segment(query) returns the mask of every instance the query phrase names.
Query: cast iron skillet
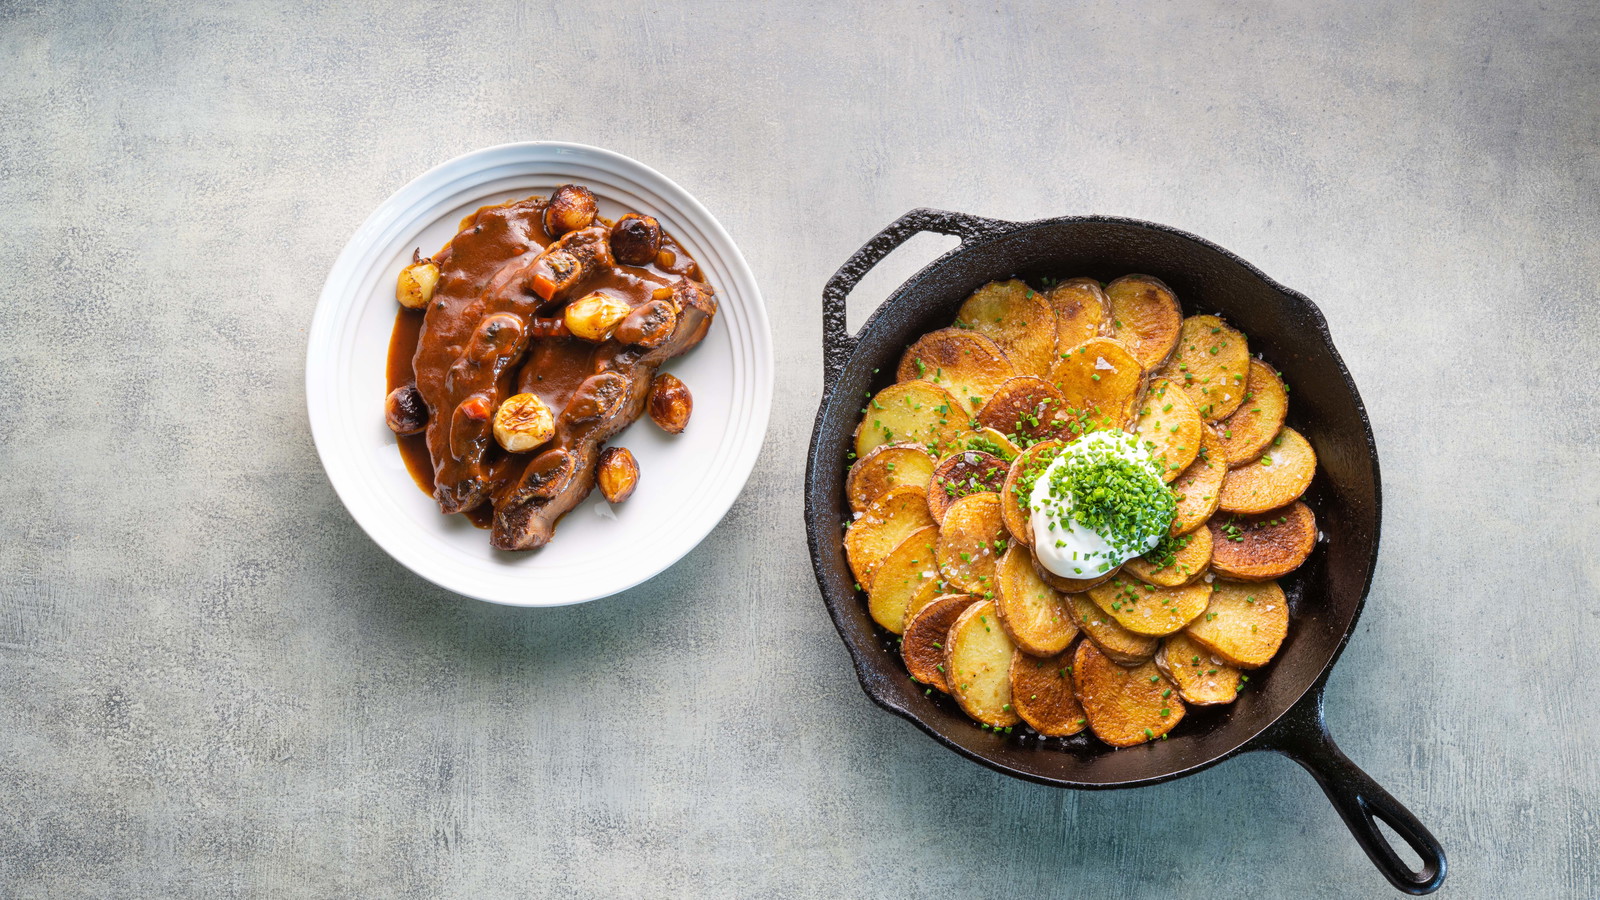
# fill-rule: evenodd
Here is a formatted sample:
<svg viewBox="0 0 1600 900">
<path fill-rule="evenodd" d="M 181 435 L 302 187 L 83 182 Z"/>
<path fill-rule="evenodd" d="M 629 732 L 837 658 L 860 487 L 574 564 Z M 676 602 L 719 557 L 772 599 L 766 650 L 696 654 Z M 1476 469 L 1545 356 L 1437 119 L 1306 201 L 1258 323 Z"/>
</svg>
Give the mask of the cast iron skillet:
<svg viewBox="0 0 1600 900">
<path fill-rule="evenodd" d="M 828 282 L 823 297 L 825 390 L 812 437 L 806 484 L 806 516 L 811 555 L 822 595 L 868 696 L 958 753 L 1010 776 L 1078 790 L 1149 785 L 1193 773 L 1240 753 L 1269 749 L 1294 759 L 1316 779 L 1366 853 L 1395 887 L 1415 895 L 1435 891 L 1446 876 L 1446 860 L 1440 844 L 1412 814 L 1336 748 L 1323 717 L 1324 682 L 1354 628 L 1372 578 L 1379 541 L 1381 481 L 1373 435 L 1357 390 L 1332 343 L 1324 317 L 1309 299 L 1277 284 L 1242 259 L 1198 237 L 1158 224 L 1108 217 L 1067 217 L 1016 224 L 959 214 L 920 208 L 901 217 L 867 242 Z M 1042 746 L 980 730 L 943 696 L 928 697 L 908 678 L 889 635 L 876 628 L 854 586 L 841 544 L 842 525 L 851 518 L 843 483 L 864 394 L 890 384 L 903 349 L 923 333 L 950 324 L 962 299 L 995 278 L 1086 275 L 1106 280 L 1128 273 L 1152 274 L 1173 287 L 1188 312 L 1220 312 L 1247 335 L 1251 346 L 1280 368 L 1291 388 L 1290 422 L 1317 450 L 1320 466 L 1308 498 L 1326 536 L 1303 567 L 1282 583 L 1292 608 L 1290 632 L 1275 661 L 1255 673 L 1237 703 L 1217 710 L 1194 706 L 1168 741 L 1115 751 L 1083 735 Z M 958 236 L 962 242 L 895 290 L 854 338 L 846 331 L 846 297 L 863 276 L 895 248 L 919 231 Z M 1377 819 L 1392 827 L 1424 862 L 1420 871 L 1411 871 L 1378 828 Z"/>
</svg>

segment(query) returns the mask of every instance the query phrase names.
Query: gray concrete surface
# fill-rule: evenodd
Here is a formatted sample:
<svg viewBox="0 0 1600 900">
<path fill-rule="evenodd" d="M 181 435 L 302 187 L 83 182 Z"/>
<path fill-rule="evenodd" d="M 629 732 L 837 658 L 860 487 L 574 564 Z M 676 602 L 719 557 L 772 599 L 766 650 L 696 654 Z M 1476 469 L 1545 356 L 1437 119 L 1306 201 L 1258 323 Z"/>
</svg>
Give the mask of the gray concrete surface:
<svg viewBox="0 0 1600 900">
<path fill-rule="evenodd" d="M 864 699 L 824 613 L 805 556 L 798 485 L 820 383 L 818 293 L 826 275 L 867 236 L 907 208 L 932 205 L 1009 218 L 1101 211 L 1161 220 L 1211 237 L 1321 302 L 1373 415 L 1386 473 L 1385 547 L 1371 602 L 1328 692 L 1332 725 L 1348 753 L 1419 814 L 1452 854 L 1446 897 L 1593 897 L 1600 893 L 1600 760 L 1591 668 L 1600 637 L 1598 456 L 1600 27 L 1593 4 L 1407 3 L 649 4 L 0 3 L 0 574 L 0 894 L 7 897 L 950 896 L 1376 897 L 1389 893 L 1307 776 L 1287 761 L 1257 755 L 1151 790 L 1078 795 L 1012 781 L 962 761 Z M 418 172 L 470 148 L 535 137 L 602 144 L 654 165 L 696 193 L 740 242 L 767 294 L 783 371 L 769 438 L 751 485 L 721 527 L 683 562 L 636 591 L 579 608 L 528 612 L 468 602 L 416 579 L 363 536 L 326 483 L 307 432 L 302 381 L 305 334 L 325 271 L 367 211 Z"/>
</svg>

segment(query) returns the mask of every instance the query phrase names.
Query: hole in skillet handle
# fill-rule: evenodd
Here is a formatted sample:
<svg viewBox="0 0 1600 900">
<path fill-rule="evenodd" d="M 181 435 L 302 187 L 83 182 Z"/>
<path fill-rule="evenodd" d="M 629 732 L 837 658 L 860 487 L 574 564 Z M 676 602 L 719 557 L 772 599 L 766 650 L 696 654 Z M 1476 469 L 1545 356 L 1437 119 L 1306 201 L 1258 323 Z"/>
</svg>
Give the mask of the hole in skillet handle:
<svg viewBox="0 0 1600 900">
<path fill-rule="evenodd" d="M 1320 680 L 1302 699 L 1248 747 L 1252 750 L 1270 750 L 1291 758 L 1314 777 L 1366 854 L 1394 887 L 1414 896 L 1431 893 L 1442 885 L 1449 866 L 1442 846 L 1418 819 L 1405 807 L 1347 757 L 1334 742 L 1326 726 L 1323 695 L 1325 680 Z M 1400 857 L 1385 832 L 1396 833 L 1423 864 L 1417 870 Z"/>
</svg>

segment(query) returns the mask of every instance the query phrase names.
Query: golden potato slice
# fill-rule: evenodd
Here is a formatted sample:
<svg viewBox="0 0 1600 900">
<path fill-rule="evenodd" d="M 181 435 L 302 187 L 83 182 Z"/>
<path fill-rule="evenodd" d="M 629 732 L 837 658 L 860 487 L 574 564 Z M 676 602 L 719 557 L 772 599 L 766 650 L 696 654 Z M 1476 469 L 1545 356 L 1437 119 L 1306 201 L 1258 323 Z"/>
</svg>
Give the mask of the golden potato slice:
<svg viewBox="0 0 1600 900">
<path fill-rule="evenodd" d="M 1225 512 L 1244 513 L 1264 512 L 1287 505 L 1300 497 L 1310 485 L 1316 470 L 1316 453 L 1305 438 L 1291 428 L 1284 427 L 1255 461 L 1231 469 L 1227 472 L 1219 493 L 1219 508 Z"/>
<path fill-rule="evenodd" d="M 1175 535 L 1190 533 L 1201 527 L 1218 508 L 1223 483 L 1229 471 L 1223 457 L 1219 438 L 1211 427 L 1202 427 L 1200 451 L 1196 459 L 1170 486 L 1178 503 L 1171 531 Z"/>
<path fill-rule="evenodd" d="M 1031 514 L 1028 506 L 1034 483 L 1064 445 L 1059 442 L 1050 441 L 1037 444 L 1023 451 L 1012 461 L 1005 481 L 1000 492 L 1003 522 L 1012 539 L 1032 547 Z"/>
<path fill-rule="evenodd" d="M 879 497 L 894 487 L 907 486 L 928 488 L 937 460 L 920 445 L 909 443 L 879 445 L 853 464 L 847 477 L 846 490 L 853 511 L 863 512 Z"/>
<path fill-rule="evenodd" d="M 1117 279 L 1105 286 L 1111 313 L 1110 335 L 1125 344 L 1146 369 L 1155 369 L 1167 360 L 1178 340 L 1182 316 L 1176 296 L 1163 282 L 1151 276 L 1134 274 Z"/>
<path fill-rule="evenodd" d="M 1013 442 L 1025 446 L 1043 441 L 1067 439 L 1070 424 L 1074 416 L 1068 414 L 1064 397 L 1050 383 L 1037 376 L 1027 375 L 1007 379 L 976 415 L 978 425 L 1000 432 Z"/>
<path fill-rule="evenodd" d="M 937 575 L 935 551 L 939 531 L 936 526 L 928 526 L 912 532 L 886 556 L 874 572 L 868 600 L 869 612 L 877 623 L 890 632 L 901 635 L 909 609 L 916 598 L 919 608 L 936 596 Z"/>
<path fill-rule="evenodd" d="M 956 399 L 964 421 L 969 420 L 1001 383 L 1017 374 L 1016 369 L 996 344 L 987 337 L 957 328 L 947 328 L 925 334 L 905 350 L 897 371 L 898 382 L 905 383 L 915 380 L 925 380 L 948 390 Z"/>
<path fill-rule="evenodd" d="M 928 510 L 925 490 L 908 486 L 892 489 L 884 494 L 850 524 L 845 534 L 844 545 L 849 563 L 863 589 L 870 591 L 877 568 L 903 540 L 913 532 L 935 524 Z"/>
<path fill-rule="evenodd" d="M 1159 371 L 1160 375 L 1182 386 L 1193 401 L 1203 419 L 1216 422 L 1230 415 L 1239 407 L 1245 392 L 1250 360 L 1246 337 L 1217 316 L 1200 315 L 1183 319 L 1176 352 Z"/>
<path fill-rule="evenodd" d="M 1054 312 L 1056 320 L 1056 340 L 1058 351 L 1073 347 L 1090 339 L 1104 334 L 1110 315 L 1110 303 L 1099 282 L 1091 278 L 1073 278 L 1050 287 L 1043 296 Z"/>
<path fill-rule="evenodd" d="M 1197 705 L 1214 705 L 1232 703 L 1237 697 L 1242 678 L 1242 671 L 1218 660 L 1210 652 L 1182 631 L 1163 638 L 1154 660 L 1164 677 L 1173 684 L 1184 701 Z"/>
<path fill-rule="evenodd" d="M 966 436 L 963 448 L 986 452 L 1010 462 L 1021 452 L 1021 448 L 1013 443 L 1003 434 L 991 428 L 981 428 Z"/>
<path fill-rule="evenodd" d="M 1014 726 L 1020 719 L 1013 707 L 1009 673 L 1015 648 L 997 619 L 994 602 L 983 600 L 968 607 L 951 626 L 946 639 L 946 678 L 950 693 L 965 712 L 976 721 L 994 727 Z"/>
<path fill-rule="evenodd" d="M 1077 698 L 1070 670 L 1073 663 L 1071 654 L 1063 652 L 1049 657 L 1036 657 L 1018 653 L 1013 656 L 1010 672 L 1011 689 L 1014 707 L 1024 722 L 1042 735 L 1060 737 L 1076 734 L 1087 726 L 1087 719 Z"/>
<path fill-rule="evenodd" d="M 997 569 L 995 585 L 995 601 L 1000 621 L 1020 651 L 1035 656 L 1049 656 L 1063 651 L 1077 635 L 1078 629 L 1068 614 L 1064 597 L 1039 578 L 1033 565 L 1031 550 L 1025 545 L 1012 543 L 1002 558 Z"/>
<path fill-rule="evenodd" d="M 1204 425 L 1198 413 L 1185 392 L 1167 379 L 1153 380 L 1142 401 L 1135 423 L 1135 433 L 1155 460 L 1161 465 L 1164 481 L 1172 482 L 1190 465 L 1198 454 Z"/>
<path fill-rule="evenodd" d="M 1251 516 L 1232 515 L 1215 517 L 1209 521 L 1207 530 L 1215 542 L 1210 566 L 1218 574 L 1231 580 L 1252 582 L 1272 580 L 1294 571 L 1304 562 L 1315 546 L 1317 527 L 1314 514 L 1306 504 L 1298 501 L 1287 507 Z"/>
<path fill-rule="evenodd" d="M 936 457 L 948 452 L 970 428 L 970 412 L 963 409 L 951 394 L 938 386 L 926 381 L 906 381 L 889 386 L 867 401 L 855 435 L 855 452 L 858 459 L 864 458 L 878 446 L 897 443 L 912 443 L 923 447 Z"/>
<path fill-rule="evenodd" d="M 1287 413 L 1288 397 L 1284 384 L 1273 367 L 1257 359 L 1251 359 L 1242 402 L 1232 415 L 1218 423 L 1225 456 L 1230 466 L 1242 465 L 1257 459 L 1282 427 Z"/>
<path fill-rule="evenodd" d="M 1127 573 L 1087 591 L 1092 601 L 1125 628 L 1137 634 L 1159 637 L 1180 630 L 1204 612 L 1212 592 L 1209 585 L 1201 583 L 1165 588 L 1142 582 Z"/>
<path fill-rule="evenodd" d="M 1044 566 L 1030 549 L 1030 556 L 1033 562 L 1036 574 L 1048 585 L 1062 593 L 1080 593 L 1107 582 L 1119 574 L 1121 567 L 1112 568 L 1105 572 L 1085 578 L 1071 578 L 1058 575 Z"/>
<path fill-rule="evenodd" d="M 958 314 L 958 327 L 965 327 L 994 341 L 1018 372 L 1039 375 L 1048 372 L 1056 345 L 1056 317 L 1044 298 L 1020 280 L 1012 279 L 1004 282 L 992 282 L 978 289 L 963 303 Z"/>
<path fill-rule="evenodd" d="M 1126 562 L 1122 570 L 1145 582 L 1161 587 L 1174 587 L 1192 583 L 1207 571 L 1213 552 L 1213 535 L 1209 529 L 1202 528 L 1185 535 L 1166 535 L 1156 549 Z"/>
<path fill-rule="evenodd" d="M 1225 663 L 1243 669 L 1253 669 L 1265 665 L 1275 655 L 1287 633 L 1289 614 L 1286 596 L 1276 582 L 1244 583 L 1218 579 L 1211 584 L 1213 592 L 1206 612 L 1186 628 L 1188 635 Z"/>
<path fill-rule="evenodd" d="M 1152 661 L 1130 667 L 1122 666 L 1108 658 L 1090 641 L 1079 643 L 1074 655 L 1074 662 L 1071 672 L 1079 700 L 1095 736 L 1114 747 L 1128 747 L 1159 738 L 1172 730 L 1184 716 L 1186 707 Z"/>
<path fill-rule="evenodd" d="M 1125 629 L 1103 611 L 1084 593 L 1066 594 L 1067 608 L 1074 622 L 1088 640 L 1092 642 L 1109 658 L 1122 665 L 1135 665 L 1151 659 L 1159 644 L 1159 639 L 1135 634 Z"/>
<path fill-rule="evenodd" d="M 947 510 L 941 526 L 936 551 L 940 574 L 948 584 L 959 590 L 984 595 L 992 594 L 997 562 L 1007 547 L 1007 535 L 1003 525 L 998 493 L 980 493 L 961 498 Z"/>
<path fill-rule="evenodd" d="M 946 641 L 952 625 L 968 607 L 980 601 L 978 597 L 968 594 L 938 596 L 907 618 L 901 642 L 901 654 L 910 675 L 917 681 L 948 693 L 948 686 L 945 676 Z"/>
<path fill-rule="evenodd" d="M 951 454 L 939 462 L 934 471 L 928 490 L 928 500 L 930 512 L 936 522 L 942 522 L 948 508 L 961 498 L 979 493 L 999 493 L 1009 470 L 1007 463 L 991 454 L 975 450 L 963 450 Z"/>
<path fill-rule="evenodd" d="M 1069 422 L 1068 427 L 1072 435 L 1111 428 L 1122 428 L 1130 422 L 1142 389 L 1145 369 L 1124 344 L 1109 338 L 1095 338 L 1062 353 L 1046 379 L 1062 393 L 1068 415 L 1076 419 L 1076 428 Z"/>
</svg>

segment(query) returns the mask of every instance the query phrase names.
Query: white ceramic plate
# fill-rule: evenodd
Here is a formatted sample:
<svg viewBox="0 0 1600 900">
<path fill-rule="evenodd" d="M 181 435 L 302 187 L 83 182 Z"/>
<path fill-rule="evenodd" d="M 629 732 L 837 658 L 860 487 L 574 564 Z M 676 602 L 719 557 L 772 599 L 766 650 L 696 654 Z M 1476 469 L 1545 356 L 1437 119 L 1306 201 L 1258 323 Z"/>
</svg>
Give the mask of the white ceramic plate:
<svg viewBox="0 0 1600 900">
<path fill-rule="evenodd" d="M 641 163 L 602 149 L 558 142 L 528 142 L 483 149 L 444 163 L 402 188 L 374 211 L 344 248 L 327 279 L 312 321 L 307 358 L 307 400 L 312 433 L 328 477 L 355 520 L 387 553 L 419 575 L 445 588 L 486 601 L 521 606 L 558 606 L 601 598 L 637 585 L 673 564 L 698 544 L 722 518 L 745 485 L 763 443 L 773 392 L 771 337 L 759 290 L 745 260 L 716 219 L 682 188 Z M 694 412 L 684 434 L 669 436 L 647 421 L 637 422 L 610 443 L 632 449 L 642 473 L 632 498 L 612 508 L 596 493 L 561 521 L 549 546 L 520 554 L 491 549 L 488 534 L 459 516 L 444 516 L 408 475 L 383 416 L 386 351 L 396 312 L 394 280 L 416 246 L 429 255 L 452 237 L 461 218 L 482 205 L 549 192 L 566 181 L 587 185 L 598 195 L 602 216 L 634 210 L 652 215 L 691 253 L 716 291 L 721 308 L 703 344 L 662 368 L 681 377 L 694 395 Z"/>
</svg>

